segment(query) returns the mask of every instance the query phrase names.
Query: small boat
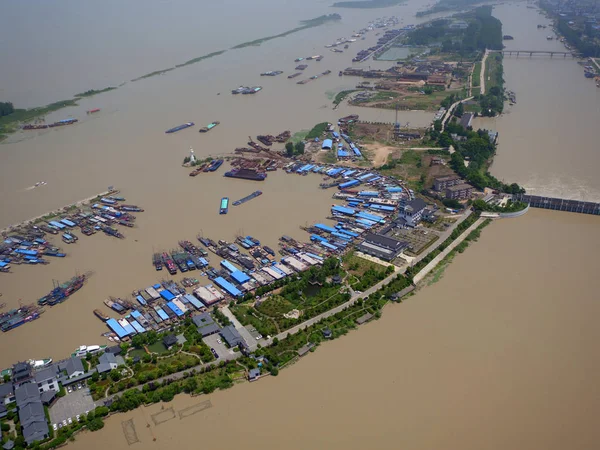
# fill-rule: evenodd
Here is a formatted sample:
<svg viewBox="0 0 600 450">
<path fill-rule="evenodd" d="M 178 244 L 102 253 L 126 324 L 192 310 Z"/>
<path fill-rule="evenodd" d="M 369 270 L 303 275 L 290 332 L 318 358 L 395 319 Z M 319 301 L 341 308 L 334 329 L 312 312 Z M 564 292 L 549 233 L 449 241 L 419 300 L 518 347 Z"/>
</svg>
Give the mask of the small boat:
<svg viewBox="0 0 600 450">
<path fill-rule="evenodd" d="M 88 114 L 92 114 L 100 111 L 100 108 L 93 108 L 95 109 L 88 110 L 87 113 Z"/>
<path fill-rule="evenodd" d="M 302 57 L 298 57 L 300 58 L 297 58 L 293 61 L 298 62 L 299 62 L 305 59 Z"/>
<path fill-rule="evenodd" d="M 215 121 L 209 124 L 205 127 L 199 129 L 199 132 L 204 133 L 209 131 L 221 123 L 219 121 Z"/>
<path fill-rule="evenodd" d="M 165 133 L 173 133 L 190 127 L 194 126 L 194 123 L 192 122 L 187 122 L 187 123 L 174 127 L 165 131 Z"/>
<path fill-rule="evenodd" d="M 221 199 L 220 208 L 220 215 L 227 214 L 228 210 L 229 198 L 227 197 L 225 197 Z"/>
<path fill-rule="evenodd" d="M 99 319 L 105 322 L 110 319 L 109 318 L 109 317 L 104 314 L 101 310 L 97 309 L 96 308 L 93 312 Z"/>
</svg>

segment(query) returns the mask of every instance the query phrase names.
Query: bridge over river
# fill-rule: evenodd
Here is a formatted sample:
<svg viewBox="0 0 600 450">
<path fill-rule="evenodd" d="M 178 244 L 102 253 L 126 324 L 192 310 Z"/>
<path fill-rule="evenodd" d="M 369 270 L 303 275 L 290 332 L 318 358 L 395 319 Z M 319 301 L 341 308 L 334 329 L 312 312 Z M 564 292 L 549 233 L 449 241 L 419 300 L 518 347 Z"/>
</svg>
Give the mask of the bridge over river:
<svg viewBox="0 0 600 450">
<path fill-rule="evenodd" d="M 530 195 L 526 194 L 516 194 L 512 196 L 514 201 L 520 201 L 525 203 L 529 203 L 531 207 L 580 213 L 596 215 L 600 215 L 600 203 L 589 202 L 548 197 Z"/>
<path fill-rule="evenodd" d="M 568 51 L 557 51 L 535 50 L 495 50 L 497 51 L 490 50 L 490 52 L 498 52 L 504 55 L 513 56 L 513 55 L 517 57 L 521 56 L 536 57 L 538 56 L 543 57 L 548 57 L 552 58 L 555 56 L 561 56 L 564 58 L 569 57 L 574 58 L 578 57 L 572 52 Z"/>
</svg>

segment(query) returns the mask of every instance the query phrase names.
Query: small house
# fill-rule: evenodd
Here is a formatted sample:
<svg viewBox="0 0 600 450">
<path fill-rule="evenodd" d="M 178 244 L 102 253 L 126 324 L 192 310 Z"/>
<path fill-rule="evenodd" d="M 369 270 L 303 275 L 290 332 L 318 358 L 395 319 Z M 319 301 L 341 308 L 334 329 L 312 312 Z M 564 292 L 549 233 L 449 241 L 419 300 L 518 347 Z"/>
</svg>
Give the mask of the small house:
<svg viewBox="0 0 600 450">
<path fill-rule="evenodd" d="M 332 337 L 332 331 L 328 328 L 324 328 L 326 329 L 322 330 L 323 337 L 326 339 L 331 339 Z"/>
<path fill-rule="evenodd" d="M 254 381 L 259 377 L 261 373 L 259 368 L 254 368 L 256 369 L 251 369 L 248 374 L 248 380 L 250 381 Z"/>
<path fill-rule="evenodd" d="M 169 349 L 175 345 L 177 344 L 177 338 L 176 336 L 171 334 L 172 335 L 168 335 L 163 338 L 163 343 L 166 348 Z"/>
</svg>

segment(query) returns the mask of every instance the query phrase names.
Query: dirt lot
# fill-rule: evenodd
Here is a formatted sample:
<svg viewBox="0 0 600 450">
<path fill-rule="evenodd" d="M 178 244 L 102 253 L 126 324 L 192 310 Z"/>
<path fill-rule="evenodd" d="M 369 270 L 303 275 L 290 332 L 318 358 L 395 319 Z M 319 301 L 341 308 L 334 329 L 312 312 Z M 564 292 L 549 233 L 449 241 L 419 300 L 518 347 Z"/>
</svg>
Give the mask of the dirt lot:
<svg viewBox="0 0 600 450">
<path fill-rule="evenodd" d="M 371 156 L 371 162 L 374 167 L 378 167 L 386 163 L 389 155 L 397 149 L 396 147 L 386 146 L 382 144 L 376 143 L 374 144 L 364 144 L 363 147 L 368 150 L 368 151 Z"/>
<path fill-rule="evenodd" d="M 420 229 L 406 230 L 403 229 L 395 231 L 393 237 L 400 240 L 408 242 L 410 253 L 417 255 L 419 254 L 440 237 L 434 231 L 418 228 Z"/>
</svg>

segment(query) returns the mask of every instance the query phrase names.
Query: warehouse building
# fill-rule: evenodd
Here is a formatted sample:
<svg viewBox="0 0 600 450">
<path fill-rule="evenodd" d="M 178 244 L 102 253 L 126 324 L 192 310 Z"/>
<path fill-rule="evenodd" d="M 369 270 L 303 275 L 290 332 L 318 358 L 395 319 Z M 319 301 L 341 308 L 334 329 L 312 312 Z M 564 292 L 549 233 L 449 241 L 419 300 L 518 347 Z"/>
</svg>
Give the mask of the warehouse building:
<svg viewBox="0 0 600 450">
<path fill-rule="evenodd" d="M 389 237 L 380 234 L 368 233 L 364 238 L 364 240 L 357 246 L 357 250 L 363 253 L 376 257 L 385 261 L 391 261 L 398 257 L 408 246 L 408 243 Z"/>
</svg>

